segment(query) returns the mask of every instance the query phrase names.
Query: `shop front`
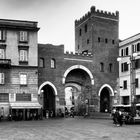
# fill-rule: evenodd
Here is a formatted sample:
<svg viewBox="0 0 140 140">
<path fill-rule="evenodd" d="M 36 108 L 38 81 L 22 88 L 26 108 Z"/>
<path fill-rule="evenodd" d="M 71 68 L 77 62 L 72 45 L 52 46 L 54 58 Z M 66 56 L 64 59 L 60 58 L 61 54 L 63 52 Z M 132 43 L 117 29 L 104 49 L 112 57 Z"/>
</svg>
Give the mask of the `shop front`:
<svg viewBox="0 0 140 140">
<path fill-rule="evenodd" d="M 9 111 L 9 119 L 12 120 L 18 121 L 19 120 L 35 120 L 42 119 L 42 105 L 39 104 L 37 99 L 35 95 L 36 94 L 29 94 L 31 93 L 24 94 L 26 93 L 20 94 L 21 93 L 18 93 L 14 94 L 10 94 Z"/>
<path fill-rule="evenodd" d="M 42 119 L 42 106 L 37 102 L 12 102 L 14 103 L 10 103 L 10 109 L 9 113 L 10 111 L 11 120 L 16 120 L 14 121 L 23 120 L 35 120 Z"/>
</svg>

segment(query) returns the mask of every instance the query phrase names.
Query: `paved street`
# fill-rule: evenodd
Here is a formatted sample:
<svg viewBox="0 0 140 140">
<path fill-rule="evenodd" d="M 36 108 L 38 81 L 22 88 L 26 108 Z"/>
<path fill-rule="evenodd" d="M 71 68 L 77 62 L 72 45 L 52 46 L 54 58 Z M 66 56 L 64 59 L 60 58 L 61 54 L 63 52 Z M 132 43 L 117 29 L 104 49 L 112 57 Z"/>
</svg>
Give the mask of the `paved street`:
<svg viewBox="0 0 140 140">
<path fill-rule="evenodd" d="M 16 121 L 8 122 L 0 122 L 0 140 L 140 140 L 140 125 L 125 125 L 122 127 L 117 127 L 112 124 L 112 120 L 94 119 L 87 119 L 79 118 L 81 119 L 75 118 L 66 118 L 64 119 L 51 119 L 39 121 L 22 121 L 14 122 Z"/>
</svg>

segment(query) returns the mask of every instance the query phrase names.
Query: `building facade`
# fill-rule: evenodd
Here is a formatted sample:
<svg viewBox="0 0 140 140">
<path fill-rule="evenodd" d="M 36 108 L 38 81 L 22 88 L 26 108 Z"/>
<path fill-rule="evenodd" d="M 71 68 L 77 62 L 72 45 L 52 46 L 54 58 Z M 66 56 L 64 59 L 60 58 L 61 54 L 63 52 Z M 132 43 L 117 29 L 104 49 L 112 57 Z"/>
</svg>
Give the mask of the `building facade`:
<svg viewBox="0 0 140 140">
<path fill-rule="evenodd" d="M 91 113 L 91 114 L 96 111 L 99 112 L 109 112 L 111 108 L 114 103 L 114 92 L 117 86 L 118 70 L 118 65 L 117 61 L 118 53 L 118 34 L 119 16 L 119 12 L 113 13 L 98 10 L 94 7 L 91 7 L 90 11 L 81 18 L 75 21 L 75 53 L 64 52 L 64 45 L 56 46 L 49 44 L 38 44 L 39 56 L 39 88 L 38 93 L 39 97 L 39 101 L 43 106 L 43 110 L 51 110 L 56 113 L 60 108 L 64 108 L 68 102 L 67 96 L 72 102 L 71 106 L 75 106 L 78 110 L 82 109 L 84 103 L 86 108 L 88 105 L 87 111 Z M 66 89 L 70 87 L 71 97 L 66 95 Z"/>
<path fill-rule="evenodd" d="M 140 100 L 140 89 L 139 85 L 140 75 L 140 39 L 140 34 L 136 34 L 136 35 L 130 37 L 124 40 L 119 43 L 119 57 L 120 55 L 119 64 L 119 94 L 120 98 L 118 103 L 123 105 L 126 106 L 131 106 L 131 105 L 133 101 L 135 102 L 137 106 L 139 106 Z"/>
<path fill-rule="evenodd" d="M 17 117 L 17 116 L 21 115 L 22 119 L 26 119 L 27 118 L 27 114 L 31 114 L 31 109 L 37 109 L 42 107 L 38 104 L 38 98 L 37 94 L 38 90 L 38 49 L 37 44 L 38 44 L 37 40 L 38 36 L 37 36 L 39 28 L 37 26 L 37 22 L 27 21 L 16 20 L 0 19 L 0 110 L 2 116 L 6 117 L 10 114 L 13 116 Z"/>
</svg>

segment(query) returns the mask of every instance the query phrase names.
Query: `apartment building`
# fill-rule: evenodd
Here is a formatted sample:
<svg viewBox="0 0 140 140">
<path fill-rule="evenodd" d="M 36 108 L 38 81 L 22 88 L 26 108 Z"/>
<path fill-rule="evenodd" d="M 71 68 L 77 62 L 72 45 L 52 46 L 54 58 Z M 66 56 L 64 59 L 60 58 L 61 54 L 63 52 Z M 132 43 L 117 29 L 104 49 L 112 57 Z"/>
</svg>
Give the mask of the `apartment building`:
<svg viewBox="0 0 140 140">
<path fill-rule="evenodd" d="M 39 29 L 37 26 L 37 22 L 29 21 L 14 20 L 4 19 L 0 19 L 0 110 L 1 116 L 7 117 L 10 113 L 12 116 L 16 117 L 20 115 L 21 119 L 27 119 L 27 115 L 28 113 L 28 117 L 32 112 L 32 114 L 36 112 L 36 114 L 41 107 L 39 103 L 37 98 L 38 98 L 37 94 L 38 90 L 38 59 L 37 34 Z M 37 109 L 36 111 L 33 109 Z"/>
<path fill-rule="evenodd" d="M 140 55 L 140 34 L 136 34 L 136 35 L 130 37 L 124 40 L 119 43 L 119 56 L 120 56 L 118 60 L 119 60 L 119 82 L 120 100 L 120 104 L 122 104 L 126 106 L 131 106 L 132 101 L 133 102 L 136 103 L 137 108 L 140 104 Z"/>
</svg>

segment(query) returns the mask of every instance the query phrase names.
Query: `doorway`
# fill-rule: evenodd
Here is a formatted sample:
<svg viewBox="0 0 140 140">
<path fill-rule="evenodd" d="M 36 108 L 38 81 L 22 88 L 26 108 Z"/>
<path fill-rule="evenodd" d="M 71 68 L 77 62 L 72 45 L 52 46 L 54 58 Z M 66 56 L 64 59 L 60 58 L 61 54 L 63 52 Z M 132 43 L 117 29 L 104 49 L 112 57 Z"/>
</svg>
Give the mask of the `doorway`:
<svg viewBox="0 0 140 140">
<path fill-rule="evenodd" d="M 106 87 L 102 89 L 100 96 L 100 112 L 107 112 L 105 113 L 110 112 L 110 93 L 108 88 Z"/>
<path fill-rule="evenodd" d="M 49 112 L 49 117 L 54 117 L 55 115 L 55 94 L 53 89 L 50 85 L 46 85 L 42 88 L 44 92 L 43 95 L 43 116 L 46 117 L 46 112 Z"/>
</svg>

